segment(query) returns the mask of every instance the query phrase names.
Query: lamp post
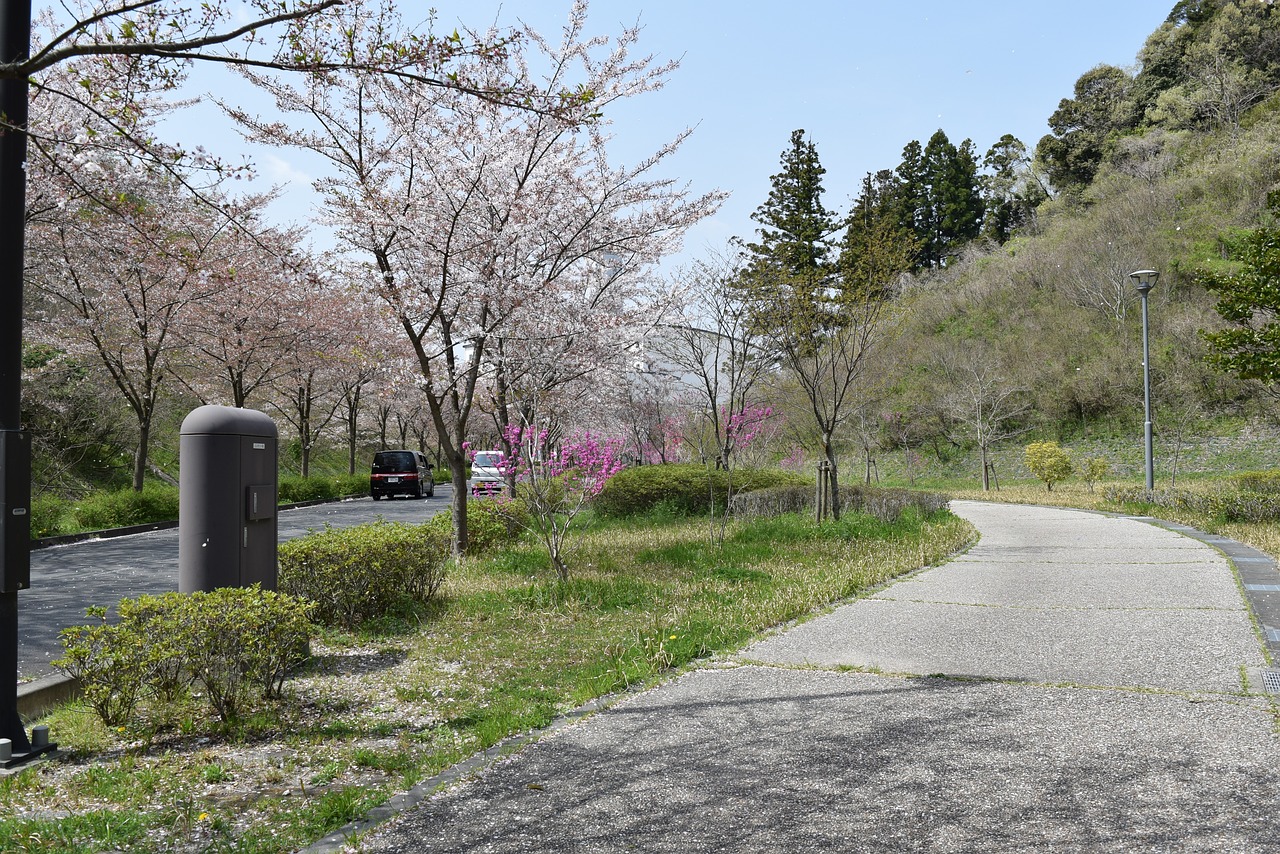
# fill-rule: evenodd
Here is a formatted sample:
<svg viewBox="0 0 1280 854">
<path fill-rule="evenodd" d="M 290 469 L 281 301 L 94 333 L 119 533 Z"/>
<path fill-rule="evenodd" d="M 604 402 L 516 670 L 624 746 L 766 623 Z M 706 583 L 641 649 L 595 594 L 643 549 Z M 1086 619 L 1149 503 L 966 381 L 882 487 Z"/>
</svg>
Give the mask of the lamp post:
<svg viewBox="0 0 1280 854">
<path fill-rule="evenodd" d="M 1145 468 L 1146 491 L 1151 492 L 1154 488 L 1153 447 L 1150 380 L 1150 363 L 1148 313 L 1148 294 L 1155 284 L 1159 273 L 1153 270 L 1139 270 L 1130 274 L 1141 299 L 1143 356 L 1144 414 Z"/>
</svg>

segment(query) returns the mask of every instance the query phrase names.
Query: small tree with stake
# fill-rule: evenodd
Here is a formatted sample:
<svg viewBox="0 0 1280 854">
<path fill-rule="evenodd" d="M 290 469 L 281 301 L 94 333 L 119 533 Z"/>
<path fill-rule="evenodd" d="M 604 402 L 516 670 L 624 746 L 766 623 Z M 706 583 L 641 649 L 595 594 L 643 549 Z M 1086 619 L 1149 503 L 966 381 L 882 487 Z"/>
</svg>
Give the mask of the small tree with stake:
<svg viewBox="0 0 1280 854">
<path fill-rule="evenodd" d="M 513 453 L 502 461 L 500 469 L 509 482 L 513 476 L 528 512 L 527 520 L 521 515 L 511 514 L 539 537 L 545 546 L 560 581 L 568 581 L 569 568 L 565 558 L 565 544 L 575 520 L 590 500 L 600 493 L 608 479 L 625 467 L 622 456 L 623 442 L 618 439 L 598 437 L 586 432 L 574 435 L 554 449 L 549 446 L 547 431 L 511 424 L 504 433 Z"/>
</svg>

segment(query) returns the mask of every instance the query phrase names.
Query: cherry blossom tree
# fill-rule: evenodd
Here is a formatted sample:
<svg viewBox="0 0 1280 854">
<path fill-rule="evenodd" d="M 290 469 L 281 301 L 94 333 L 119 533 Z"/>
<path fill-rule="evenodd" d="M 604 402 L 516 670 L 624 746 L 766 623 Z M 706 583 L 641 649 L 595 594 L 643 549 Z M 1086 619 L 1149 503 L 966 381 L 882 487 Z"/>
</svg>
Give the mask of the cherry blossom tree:
<svg viewBox="0 0 1280 854">
<path fill-rule="evenodd" d="M 286 353 L 273 385 L 276 393 L 272 406 L 293 429 L 299 445 L 299 475 L 309 477 L 311 455 L 320 436 L 333 420 L 342 402 L 342 389 L 361 359 L 357 337 L 352 334 L 363 322 L 358 301 L 353 301 L 346 289 L 318 276 L 298 283 L 298 289 L 291 295 L 292 321 L 297 327 L 293 347 Z"/>
<path fill-rule="evenodd" d="M 62 350 L 68 356 L 98 363 L 134 414 L 138 431 L 133 474 L 133 488 L 141 490 L 146 470 L 152 425 L 159 394 L 186 362 L 187 345 L 182 324 L 191 305 L 215 291 L 203 264 L 228 220 L 216 210 L 194 200 L 166 174 L 150 169 L 137 171 L 125 163 L 100 173 L 94 196 L 67 199 L 61 219 L 35 221 L 27 276 L 43 299 L 43 310 L 32 321 L 32 339 Z M 96 203 L 97 196 L 112 196 L 110 210 Z"/>
<path fill-rule="evenodd" d="M 688 297 L 684 307 L 684 317 L 664 328 L 655 345 L 660 354 L 684 376 L 697 397 L 714 438 L 716 467 L 728 467 L 739 433 L 728 428 L 727 414 L 745 412 L 761 379 L 773 366 L 774 360 L 763 346 L 760 331 L 751 325 L 750 306 L 734 283 L 742 276 L 742 264 L 735 251 L 714 252 L 693 266 L 685 275 Z"/>
<path fill-rule="evenodd" d="M 202 403 L 225 403 L 239 408 L 247 405 L 251 397 L 261 396 L 280 372 L 282 360 L 295 348 L 302 326 L 296 322 L 294 302 L 305 294 L 305 283 L 314 276 L 314 260 L 298 248 L 303 237 L 297 228 L 280 229 L 263 226 L 256 211 L 270 197 L 253 196 L 231 207 L 230 218 L 238 226 L 222 229 L 201 270 L 212 286 L 208 296 L 190 307 L 186 325 L 195 363 L 187 378 L 187 386 Z"/>
<path fill-rule="evenodd" d="M 719 194 L 692 197 L 686 188 L 648 176 L 688 133 L 633 167 L 616 167 L 608 159 L 604 115 L 613 102 L 657 89 L 674 66 L 632 56 L 639 29 L 629 28 L 613 40 L 586 36 L 586 2 L 574 5 L 563 41 L 554 46 L 534 33 L 509 46 L 501 69 L 489 61 L 463 65 L 463 75 L 488 91 L 508 87 L 534 93 L 533 103 L 566 103 L 565 92 L 582 92 L 578 114 L 549 115 L 387 76 L 310 76 L 302 86 L 252 73 L 249 77 L 274 95 L 278 109 L 301 120 L 269 121 L 231 110 L 255 140 L 310 149 L 329 159 L 337 174 L 316 184 L 326 198 L 328 219 L 347 246 L 373 270 L 366 280 L 393 311 L 417 356 L 431 418 L 453 478 L 454 551 L 466 549 L 466 458 L 463 450 L 481 382 L 493 372 L 495 341 L 535 340 L 526 330 L 559 321 L 561 333 L 586 335 L 599 330 L 603 295 L 623 279 L 598 274 L 607 252 L 619 254 L 639 270 L 678 246 L 683 231 L 718 205 Z M 520 320 L 533 316 L 538 323 L 519 328 Z M 531 72 L 534 61 L 547 72 Z"/>
</svg>

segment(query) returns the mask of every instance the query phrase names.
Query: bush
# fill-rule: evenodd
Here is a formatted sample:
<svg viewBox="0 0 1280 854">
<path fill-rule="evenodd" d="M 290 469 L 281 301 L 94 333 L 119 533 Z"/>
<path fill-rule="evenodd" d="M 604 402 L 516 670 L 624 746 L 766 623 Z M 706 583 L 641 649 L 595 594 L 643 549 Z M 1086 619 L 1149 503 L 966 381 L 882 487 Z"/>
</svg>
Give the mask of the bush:
<svg viewBox="0 0 1280 854">
<path fill-rule="evenodd" d="M 1243 472 L 1233 478 L 1236 487 L 1242 491 L 1267 494 L 1280 494 L 1280 471 Z"/>
<path fill-rule="evenodd" d="M 816 487 L 812 485 L 789 485 L 762 488 L 751 492 L 739 493 L 733 496 L 730 505 L 731 514 L 739 518 L 775 518 L 779 516 L 795 513 L 813 512 L 816 498 L 815 493 Z"/>
<path fill-rule="evenodd" d="M 714 499 L 716 511 L 724 510 L 731 474 L 724 470 L 714 470 L 698 464 L 665 464 L 634 467 L 621 472 L 611 478 L 593 502 L 593 508 L 603 515 L 616 517 L 646 513 L 660 506 L 671 512 L 686 515 L 698 515 L 710 512 Z M 735 493 L 742 493 L 770 487 L 811 483 L 808 479 L 798 474 L 777 469 L 745 469 L 732 472 L 732 486 Z"/>
<path fill-rule="evenodd" d="M 309 501 L 334 499 L 339 496 L 338 483 L 334 479 L 315 477 L 304 478 L 295 476 L 288 476 L 279 478 L 278 487 L 278 502 L 282 504 L 298 503 Z M 366 478 L 365 485 L 366 490 L 368 485 Z"/>
<path fill-rule="evenodd" d="M 232 721 L 254 696 L 278 696 L 288 670 L 304 659 L 312 631 L 306 602 L 255 586 L 185 594 L 173 593 L 122 600 L 119 604 L 119 623 L 107 623 L 105 608 L 89 608 L 87 614 L 100 620 L 98 624 L 66 628 L 60 633 L 65 655 L 52 663 L 80 682 L 85 697 L 105 724 L 125 724 L 143 699 L 172 704 L 193 684 L 199 684 L 212 711 L 224 721 Z"/>
<path fill-rule="evenodd" d="M 467 501 L 468 535 L 468 549 L 472 552 L 486 551 L 509 542 L 519 536 L 528 524 L 528 512 L 522 500 L 508 498 L 481 499 Z M 443 512 L 434 516 L 424 524 L 435 536 L 440 537 L 448 548 L 452 540 L 453 527 L 451 513 Z"/>
<path fill-rule="evenodd" d="M 178 488 L 164 484 L 146 483 L 141 493 L 130 488 L 108 492 L 93 493 L 74 505 L 73 516 L 80 530 L 98 530 L 178 519 Z"/>
<path fill-rule="evenodd" d="M 1107 460 L 1097 457 L 1091 457 L 1083 460 L 1080 470 L 1080 476 L 1086 483 L 1089 492 L 1093 493 L 1095 484 L 1108 475 L 1111 466 Z"/>
<path fill-rule="evenodd" d="M 940 494 L 901 489 L 887 489 L 860 485 L 841 488 L 841 511 L 865 513 L 886 522 L 894 522 L 909 508 L 915 508 L 927 516 L 946 507 L 950 499 Z M 743 518 L 775 517 L 791 513 L 813 513 L 815 504 L 815 487 L 811 485 L 772 487 L 735 495 L 730 509 L 734 515 Z"/>
<path fill-rule="evenodd" d="M 48 493 L 33 495 L 30 509 L 31 523 L 30 534 L 32 539 L 37 539 L 71 533 L 77 530 L 77 524 L 74 515 L 74 504 L 68 500 Z"/>
<path fill-rule="evenodd" d="M 1054 483 L 1064 480 L 1073 473 L 1073 466 L 1069 456 L 1056 442 L 1043 441 L 1029 444 L 1025 450 L 1025 462 L 1028 469 L 1046 484 L 1048 491 L 1052 491 Z"/>
<path fill-rule="evenodd" d="M 382 522 L 341 530 L 330 529 L 279 545 L 279 588 L 287 593 L 307 600 L 315 604 L 314 618 L 325 624 L 353 628 L 392 609 L 404 596 L 424 605 L 434 597 L 443 581 L 450 552 L 448 530 L 434 521 L 421 525 Z"/>
</svg>

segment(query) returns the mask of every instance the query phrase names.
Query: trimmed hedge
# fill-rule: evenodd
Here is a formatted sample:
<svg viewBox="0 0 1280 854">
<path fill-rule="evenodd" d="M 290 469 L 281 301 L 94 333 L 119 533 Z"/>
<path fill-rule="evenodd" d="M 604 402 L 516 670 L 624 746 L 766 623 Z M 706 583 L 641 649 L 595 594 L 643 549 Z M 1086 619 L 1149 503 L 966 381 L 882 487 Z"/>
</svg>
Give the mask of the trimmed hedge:
<svg viewBox="0 0 1280 854">
<path fill-rule="evenodd" d="M 907 508 L 915 508 L 926 516 L 945 508 L 949 500 L 946 496 L 935 493 L 857 485 L 852 487 L 841 487 L 841 511 L 865 513 L 886 522 L 896 521 Z M 731 505 L 733 515 L 743 518 L 775 517 L 791 513 L 813 513 L 815 506 L 815 485 L 773 487 L 735 495 Z"/>
<path fill-rule="evenodd" d="M 115 491 L 92 493 L 73 505 L 72 516 L 78 526 L 83 530 L 99 530 L 116 527 L 122 527 L 160 521 L 174 520 L 178 518 L 178 489 L 172 486 L 153 483 L 146 483 L 141 493 L 129 488 Z"/>
<path fill-rule="evenodd" d="M 434 597 L 443 581 L 450 553 L 449 538 L 437 526 L 382 522 L 339 530 L 329 529 L 278 545 L 278 586 L 281 591 L 314 603 L 314 620 L 351 629 L 390 611 L 404 596 L 423 605 Z"/>
<path fill-rule="evenodd" d="M 645 513 L 661 507 L 679 515 L 699 515 L 710 511 L 713 500 L 717 511 L 724 510 L 730 481 L 730 472 L 715 470 L 699 464 L 664 464 L 639 466 L 624 470 L 610 479 L 593 503 L 594 509 L 603 515 L 617 517 Z M 812 482 L 801 475 L 777 469 L 745 469 L 732 472 L 732 487 L 735 493 L 743 493 L 770 487 L 803 485 Z"/>
<path fill-rule="evenodd" d="M 311 477 L 285 476 L 279 478 L 278 489 L 278 502 L 284 504 L 320 500 L 328 500 L 350 496 L 367 494 L 369 490 L 369 475 L 344 475 L 333 477 Z"/>
<path fill-rule="evenodd" d="M 1238 474 L 1233 478 L 1235 486 L 1242 491 L 1269 494 L 1280 494 L 1280 471 L 1269 471 L 1247 472 Z"/>
</svg>

